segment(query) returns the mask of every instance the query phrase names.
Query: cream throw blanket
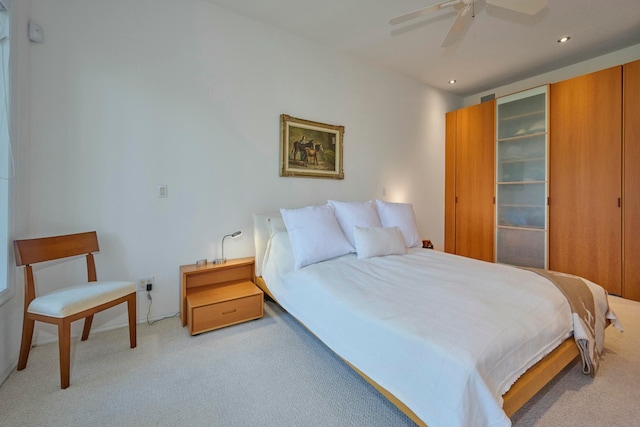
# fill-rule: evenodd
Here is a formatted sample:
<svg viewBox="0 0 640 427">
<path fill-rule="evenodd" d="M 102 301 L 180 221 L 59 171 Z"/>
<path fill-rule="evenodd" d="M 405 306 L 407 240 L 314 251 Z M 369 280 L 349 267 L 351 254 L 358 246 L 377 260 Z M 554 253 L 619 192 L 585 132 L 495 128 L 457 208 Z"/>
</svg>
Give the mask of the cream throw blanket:
<svg viewBox="0 0 640 427">
<path fill-rule="evenodd" d="M 524 268 L 540 275 L 551 281 L 566 297 L 570 305 L 572 312 L 574 332 L 574 339 L 581 353 L 583 368 L 583 373 L 594 377 L 597 371 L 604 340 L 604 333 L 597 334 L 595 325 L 596 319 L 596 313 L 593 295 L 587 284 L 580 277 L 536 268 Z"/>
</svg>

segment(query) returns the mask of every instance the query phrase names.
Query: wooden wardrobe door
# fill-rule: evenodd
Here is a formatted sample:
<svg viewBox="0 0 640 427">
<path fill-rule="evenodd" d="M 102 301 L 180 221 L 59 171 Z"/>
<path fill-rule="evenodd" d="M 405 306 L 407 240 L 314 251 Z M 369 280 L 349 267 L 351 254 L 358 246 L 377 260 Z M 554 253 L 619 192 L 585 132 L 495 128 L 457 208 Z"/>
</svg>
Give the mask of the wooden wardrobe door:
<svg viewBox="0 0 640 427">
<path fill-rule="evenodd" d="M 495 101 L 491 101 L 458 110 L 456 119 L 455 186 L 455 254 L 487 261 L 494 261 L 494 229 L 495 219 L 493 198 L 495 191 Z"/>
<path fill-rule="evenodd" d="M 457 131 L 457 111 L 453 111 L 446 113 L 446 134 L 445 157 L 445 219 L 444 230 L 445 234 L 444 249 L 447 253 L 455 253 L 456 232 L 455 225 L 455 195 L 456 153 Z"/>
<path fill-rule="evenodd" d="M 622 243 L 622 210 L 619 204 L 622 188 L 622 67 L 616 67 L 553 84 L 550 88 L 549 230 L 549 269 L 579 275 L 599 284 L 613 294 L 621 295 L 622 263 L 621 257 Z"/>
<path fill-rule="evenodd" d="M 640 301 L 640 60 L 624 65 L 623 73 L 624 89 L 623 95 L 624 99 L 624 196 L 623 200 L 624 212 L 624 285 L 622 295 L 626 298 Z"/>
</svg>

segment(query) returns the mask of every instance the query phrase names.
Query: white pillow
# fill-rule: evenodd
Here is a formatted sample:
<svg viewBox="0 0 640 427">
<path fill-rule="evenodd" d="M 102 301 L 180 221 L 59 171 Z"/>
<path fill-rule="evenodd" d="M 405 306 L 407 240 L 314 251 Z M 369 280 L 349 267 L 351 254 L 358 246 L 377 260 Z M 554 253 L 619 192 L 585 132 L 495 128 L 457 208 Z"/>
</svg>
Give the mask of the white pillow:
<svg viewBox="0 0 640 427">
<path fill-rule="evenodd" d="M 378 227 L 362 228 L 355 225 L 354 230 L 355 245 L 358 259 L 390 255 L 401 255 L 406 254 L 406 249 L 404 239 L 398 226 L 390 227 Z"/>
<path fill-rule="evenodd" d="M 376 200 L 377 211 L 383 227 L 391 227 L 395 226 L 399 227 L 405 241 L 406 247 L 421 247 L 422 243 L 418 232 L 413 209 L 411 204 L 407 203 L 393 203 Z"/>
<path fill-rule="evenodd" d="M 291 243 L 295 260 L 295 270 L 307 265 L 344 255 L 354 251 L 354 249 L 343 233 L 335 216 L 334 208 L 328 205 L 310 206 L 298 209 L 280 209 Z"/>
<path fill-rule="evenodd" d="M 341 228 L 351 245 L 355 247 L 354 234 L 354 226 L 367 227 L 383 227 L 378 216 L 374 200 L 363 202 L 344 202 L 328 200 L 328 204 L 334 207 L 336 216 Z"/>
</svg>

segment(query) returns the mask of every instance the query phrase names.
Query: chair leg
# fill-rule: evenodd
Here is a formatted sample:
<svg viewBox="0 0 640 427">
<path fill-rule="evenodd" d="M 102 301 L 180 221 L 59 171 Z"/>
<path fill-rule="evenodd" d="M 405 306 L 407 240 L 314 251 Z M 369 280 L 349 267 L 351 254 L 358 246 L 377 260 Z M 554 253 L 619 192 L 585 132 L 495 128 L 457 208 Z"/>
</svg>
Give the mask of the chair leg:
<svg viewBox="0 0 640 427">
<path fill-rule="evenodd" d="M 89 335 L 92 323 L 93 318 L 93 314 L 85 318 L 83 331 L 81 339 L 81 341 L 83 341 L 87 340 Z"/>
<path fill-rule="evenodd" d="M 71 322 L 67 321 L 64 318 L 58 325 L 58 331 L 60 366 L 60 372 L 61 388 L 65 389 L 69 387 L 70 381 L 70 332 Z"/>
<path fill-rule="evenodd" d="M 136 302 L 137 296 L 134 292 L 127 301 L 128 311 L 129 330 L 130 338 L 130 347 L 135 348 L 137 344 L 137 317 Z"/>
<path fill-rule="evenodd" d="M 26 366 L 31 347 L 35 321 L 26 317 L 26 312 L 23 320 L 22 337 L 19 358 L 17 370 L 23 370 Z"/>
</svg>

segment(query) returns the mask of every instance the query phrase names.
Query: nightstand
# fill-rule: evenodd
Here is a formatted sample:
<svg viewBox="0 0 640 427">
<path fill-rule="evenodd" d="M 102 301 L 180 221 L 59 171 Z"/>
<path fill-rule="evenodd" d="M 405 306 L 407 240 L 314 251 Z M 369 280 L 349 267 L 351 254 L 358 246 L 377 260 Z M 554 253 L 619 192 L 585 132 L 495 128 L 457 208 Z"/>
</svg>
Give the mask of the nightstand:
<svg viewBox="0 0 640 427">
<path fill-rule="evenodd" d="M 228 260 L 223 265 L 208 264 L 203 266 L 185 265 L 180 267 L 181 281 L 180 295 L 181 313 L 181 319 L 183 326 L 188 325 L 190 334 L 193 335 L 250 320 L 261 318 L 263 314 L 263 292 L 254 283 L 254 257 Z"/>
</svg>

